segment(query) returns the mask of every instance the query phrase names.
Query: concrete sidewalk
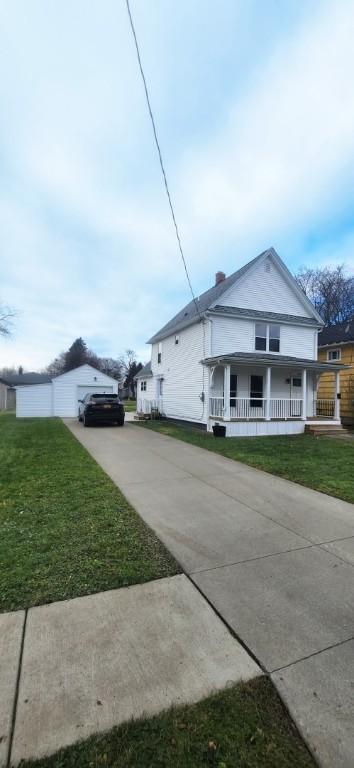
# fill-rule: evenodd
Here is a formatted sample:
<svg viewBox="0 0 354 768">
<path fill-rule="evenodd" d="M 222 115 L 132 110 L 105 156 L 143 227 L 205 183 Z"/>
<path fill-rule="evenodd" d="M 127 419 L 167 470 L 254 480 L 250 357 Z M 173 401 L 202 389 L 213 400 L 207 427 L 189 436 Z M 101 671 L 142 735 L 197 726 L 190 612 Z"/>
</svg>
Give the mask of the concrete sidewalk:
<svg viewBox="0 0 354 768">
<path fill-rule="evenodd" d="M 185 574 L 169 578 L 33 608 L 27 612 L 26 621 L 24 611 L 0 615 L 0 767 L 5 768 L 11 751 L 11 765 L 18 765 L 21 760 L 50 754 L 65 746 L 135 717 L 154 714 L 172 705 L 198 701 L 211 693 L 226 686 L 261 674 L 261 670 L 235 639 Z"/>
<path fill-rule="evenodd" d="M 354 506 L 201 449 L 130 424 L 121 429 L 109 428 L 105 430 L 85 429 L 71 419 L 67 425 L 122 490 L 140 514 L 164 542 L 225 621 L 271 675 L 309 745 L 324 768 L 354 768 L 354 620 L 353 605 L 354 583 Z"/>
</svg>

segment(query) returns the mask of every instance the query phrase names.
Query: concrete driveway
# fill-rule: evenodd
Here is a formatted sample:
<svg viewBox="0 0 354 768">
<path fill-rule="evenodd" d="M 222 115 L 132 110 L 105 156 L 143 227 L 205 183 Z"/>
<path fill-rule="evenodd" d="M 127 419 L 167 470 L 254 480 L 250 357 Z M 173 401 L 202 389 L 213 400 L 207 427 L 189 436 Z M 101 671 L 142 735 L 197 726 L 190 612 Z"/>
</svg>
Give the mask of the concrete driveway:
<svg viewBox="0 0 354 768">
<path fill-rule="evenodd" d="M 308 743 L 325 768 L 354 768 L 354 506 L 184 443 L 129 424 L 123 428 L 86 429 L 72 420 L 66 420 L 67 425 L 119 487 L 144 519 L 156 532 L 179 561 L 185 571 L 259 663 L 271 676 Z"/>
</svg>

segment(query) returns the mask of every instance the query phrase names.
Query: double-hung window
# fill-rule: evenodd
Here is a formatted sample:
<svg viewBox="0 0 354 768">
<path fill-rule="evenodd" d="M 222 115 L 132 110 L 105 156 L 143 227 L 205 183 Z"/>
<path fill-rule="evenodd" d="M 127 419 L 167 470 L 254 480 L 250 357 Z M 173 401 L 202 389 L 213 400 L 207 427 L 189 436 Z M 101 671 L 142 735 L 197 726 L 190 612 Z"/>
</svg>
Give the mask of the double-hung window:
<svg viewBox="0 0 354 768">
<path fill-rule="evenodd" d="M 269 352 L 280 352 L 280 326 L 278 325 L 271 324 L 268 326 L 269 330 Z"/>
<path fill-rule="evenodd" d="M 158 349 L 157 360 L 158 364 L 160 364 L 162 359 L 162 344 L 160 341 L 158 345 Z"/>
<path fill-rule="evenodd" d="M 330 361 L 336 361 L 341 359 L 341 350 L 339 347 L 338 349 L 328 350 L 327 353 L 327 360 Z"/>
<path fill-rule="evenodd" d="M 280 352 L 280 326 L 275 324 L 257 323 L 255 325 L 255 349 L 259 351 Z"/>
<path fill-rule="evenodd" d="M 146 381 L 141 381 L 141 383 L 140 387 L 141 391 L 146 391 Z"/>
<path fill-rule="evenodd" d="M 255 349 L 257 350 L 266 351 L 267 347 L 267 325 L 264 323 L 256 323 L 255 330 Z"/>
</svg>

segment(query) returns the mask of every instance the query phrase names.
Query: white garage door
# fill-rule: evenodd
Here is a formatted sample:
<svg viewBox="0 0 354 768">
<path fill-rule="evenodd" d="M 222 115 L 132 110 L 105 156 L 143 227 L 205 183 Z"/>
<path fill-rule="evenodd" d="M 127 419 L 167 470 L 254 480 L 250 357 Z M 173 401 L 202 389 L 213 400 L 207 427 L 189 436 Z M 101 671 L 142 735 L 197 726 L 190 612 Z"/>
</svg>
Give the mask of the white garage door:
<svg viewBox="0 0 354 768">
<path fill-rule="evenodd" d="M 92 394 L 99 393 L 113 393 L 113 386 L 93 386 L 87 385 L 89 386 L 79 385 L 78 388 L 78 400 L 83 399 L 88 393 Z"/>
</svg>

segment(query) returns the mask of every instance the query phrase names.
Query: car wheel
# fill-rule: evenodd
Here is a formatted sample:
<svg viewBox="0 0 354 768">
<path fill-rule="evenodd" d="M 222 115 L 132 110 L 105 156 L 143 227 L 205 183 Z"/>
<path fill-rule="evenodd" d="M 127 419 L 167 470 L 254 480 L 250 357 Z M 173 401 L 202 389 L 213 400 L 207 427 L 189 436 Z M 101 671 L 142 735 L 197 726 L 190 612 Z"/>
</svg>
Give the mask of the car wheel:
<svg viewBox="0 0 354 768">
<path fill-rule="evenodd" d="M 123 426 L 124 424 L 124 419 L 125 418 L 121 419 L 118 421 L 117 422 L 117 426 Z"/>
<path fill-rule="evenodd" d="M 91 425 L 91 424 L 85 415 L 84 414 L 83 421 L 84 427 L 87 427 Z"/>
<path fill-rule="evenodd" d="M 81 415 L 79 412 L 78 417 L 78 421 L 81 422 L 83 421 L 81 420 L 83 420 Z"/>
</svg>

